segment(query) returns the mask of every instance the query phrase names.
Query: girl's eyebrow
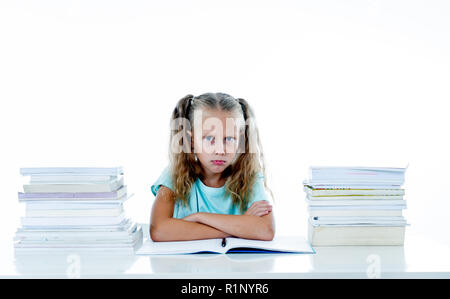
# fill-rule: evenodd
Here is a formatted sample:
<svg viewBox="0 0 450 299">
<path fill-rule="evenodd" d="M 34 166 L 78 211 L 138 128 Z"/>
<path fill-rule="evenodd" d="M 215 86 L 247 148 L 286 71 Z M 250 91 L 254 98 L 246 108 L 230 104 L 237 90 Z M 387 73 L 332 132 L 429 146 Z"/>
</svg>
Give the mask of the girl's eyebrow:
<svg viewBox="0 0 450 299">
<path fill-rule="evenodd" d="M 202 136 L 206 136 L 208 134 L 212 132 L 214 132 L 217 130 L 214 128 L 212 129 L 203 129 L 202 132 Z M 238 135 L 234 130 L 233 132 L 227 133 L 224 134 L 224 137 L 236 137 L 236 135 Z"/>
<path fill-rule="evenodd" d="M 204 130 L 202 135 L 205 136 L 213 131 L 213 130 L 206 131 Z"/>
</svg>

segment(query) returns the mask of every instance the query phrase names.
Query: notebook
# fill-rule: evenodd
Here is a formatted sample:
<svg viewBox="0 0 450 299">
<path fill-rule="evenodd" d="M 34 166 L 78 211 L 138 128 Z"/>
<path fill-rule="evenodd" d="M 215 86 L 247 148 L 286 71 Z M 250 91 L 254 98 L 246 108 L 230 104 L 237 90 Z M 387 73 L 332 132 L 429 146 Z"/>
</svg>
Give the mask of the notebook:
<svg viewBox="0 0 450 299">
<path fill-rule="evenodd" d="M 230 253 L 285 253 L 314 254 L 315 252 L 309 242 L 302 237 L 294 236 L 279 236 L 270 241 L 252 240 L 232 237 L 224 239 L 212 239 L 188 241 L 155 242 L 148 238 L 136 253 L 138 255 L 178 254 L 209 253 L 225 254 Z"/>
</svg>

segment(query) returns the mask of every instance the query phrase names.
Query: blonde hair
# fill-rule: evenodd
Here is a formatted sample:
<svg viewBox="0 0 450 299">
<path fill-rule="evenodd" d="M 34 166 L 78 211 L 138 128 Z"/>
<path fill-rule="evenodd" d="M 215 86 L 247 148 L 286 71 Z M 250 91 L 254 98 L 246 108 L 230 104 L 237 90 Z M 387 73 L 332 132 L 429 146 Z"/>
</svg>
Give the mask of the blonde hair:
<svg viewBox="0 0 450 299">
<path fill-rule="evenodd" d="M 245 130 L 241 137 L 239 144 L 245 147 L 240 149 L 234 162 L 223 171 L 222 177 L 226 179 L 225 187 L 226 195 L 230 194 L 233 204 L 240 207 L 241 212 L 245 211 L 252 193 L 252 189 L 259 171 L 264 177 L 264 186 L 273 199 L 273 194 L 267 185 L 264 158 L 258 130 L 255 121 L 253 111 L 246 100 L 240 98 L 236 99 L 226 93 L 206 93 L 196 97 L 190 94 L 179 100 L 171 116 L 171 129 L 169 151 L 169 158 L 171 169 L 171 174 L 176 200 L 182 200 L 187 205 L 192 186 L 201 173 L 202 169 L 200 163 L 195 160 L 195 155 L 192 151 L 191 136 L 186 132 L 191 130 L 191 124 L 193 120 L 194 110 L 205 108 L 232 112 L 236 111 L 242 114 L 245 121 Z M 180 152 L 173 149 L 182 148 Z"/>
</svg>

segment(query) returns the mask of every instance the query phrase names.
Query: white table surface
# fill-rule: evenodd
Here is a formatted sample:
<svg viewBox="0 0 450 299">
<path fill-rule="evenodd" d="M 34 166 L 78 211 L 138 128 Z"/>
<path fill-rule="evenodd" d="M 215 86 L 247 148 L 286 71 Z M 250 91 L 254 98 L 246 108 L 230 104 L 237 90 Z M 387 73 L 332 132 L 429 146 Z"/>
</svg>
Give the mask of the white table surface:
<svg viewBox="0 0 450 299">
<path fill-rule="evenodd" d="M 191 279 L 202 278 L 227 278 L 231 279 L 242 278 L 399 278 L 450 278 L 450 248 L 440 244 L 423 236 L 407 234 L 404 246 L 353 246 L 331 247 L 315 247 L 316 254 L 225 254 L 166 255 L 150 256 L 118 255 L 80 254 L 72 252 L 45 254 L 14 254 L 13 244 L 2 241 L 2 250 L 1 261 L 0 278 L 66 278 L 187 278 Z"/>
</svg>

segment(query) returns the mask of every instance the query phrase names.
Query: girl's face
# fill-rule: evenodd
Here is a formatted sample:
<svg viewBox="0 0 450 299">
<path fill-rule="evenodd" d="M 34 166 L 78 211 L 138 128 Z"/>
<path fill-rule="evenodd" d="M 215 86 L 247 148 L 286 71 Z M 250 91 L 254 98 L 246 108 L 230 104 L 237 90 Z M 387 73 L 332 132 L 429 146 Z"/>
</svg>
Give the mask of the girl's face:
<svg viewBox="0 0 450 299">
<path fill-rule="evenodd" d="M 241 131 L 244 127 L 244 122 L 243 115 L 236 112 L 231 112 L 218 110 L 204 109 L 199 109 L 194 112 L 193 131 L 193 142 L 194 152 L 197 156 L 199 161 L 207 173 L 221 173 L 234 161 L 238 150 Z"/>
</svg>

